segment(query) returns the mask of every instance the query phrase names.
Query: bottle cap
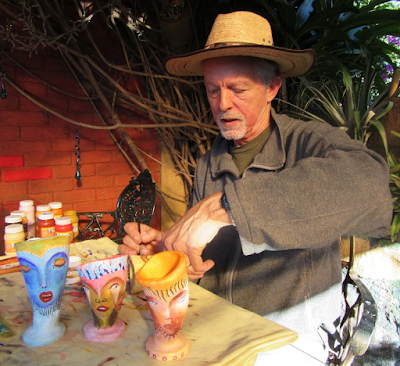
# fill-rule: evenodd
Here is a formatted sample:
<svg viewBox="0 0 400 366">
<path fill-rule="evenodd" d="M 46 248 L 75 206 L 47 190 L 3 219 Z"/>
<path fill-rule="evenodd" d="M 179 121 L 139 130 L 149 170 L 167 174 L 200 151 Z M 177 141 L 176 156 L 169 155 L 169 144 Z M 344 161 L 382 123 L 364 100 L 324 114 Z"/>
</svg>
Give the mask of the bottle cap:
<svg viewBox="0 0 400 366">
<path fill-rule="evenodd" d="M 39 220 L 46 220 L 53 219 L 54 217 L 54 216 L 53 212 L 43 212 L 39 214 L 38 217 Z"/>
<path fill-rule="evenodd" d="M 22 224 L 12 224 L 5 227 L 5 233 L 17 233 L 22 232 L 24 231 L 23 226 Z"/>
<path fill-rule="evenodd" d="M 36 208 L 37 211 L 40 212 L 47 212 L 51 211 L 51 207 L 48 205 L 37 205 Z"/>
<path fill-rule="evenodd" d="M 32 206 L 34 205 L 34 201 L 32 200 L 23 200 L 19 202 L 20 207 L 25 207 Z"/>
<path fill-rule="evenodd" d="M 49 205 L 51 208 L 52 209 L 62 208 L 62 203 L 60 202 L 50 202 Z"/>
<path fill-rule="evenodd" d="M 5 217 L 5 223 L 13 224 L 16 223 L 21 223 L 22 219 L 23 218 L 19 215 L 10 215 Z"/>
<path fill-rule="evenodd" d="M 13 211 L 9 214 L 14 215 L 18 215 L 22 217 L 26 217 L 26 212 L 24 211 Z"/>
<path fill-rule="evenodd" d="M 71 218 L 69 217 L 64 216 L 56 218 L 55 217 L 55 221 L 56 225 L 67 225 L 71 224 Z"/>
<path fill-rule="evenodd" d="M 68 268 L 69 267 L 75 267 L 81 264 L 82 260 L 82 258 L 78 256 L 69 256 Z"/>
</svg>

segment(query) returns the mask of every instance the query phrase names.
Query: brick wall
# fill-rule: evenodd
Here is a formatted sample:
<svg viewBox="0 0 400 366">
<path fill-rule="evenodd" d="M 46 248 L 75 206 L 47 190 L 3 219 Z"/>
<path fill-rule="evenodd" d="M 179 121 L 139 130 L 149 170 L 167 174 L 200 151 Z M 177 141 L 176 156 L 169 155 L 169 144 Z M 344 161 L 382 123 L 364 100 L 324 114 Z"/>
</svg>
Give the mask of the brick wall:
<svg viewBox="0 0 400 366">
<path fill-rule="evenodd" d="M 75 146 L 76 126 L 44 111 L 6 82 L 7 99 L 0 99 L 0 231 L 4 233 L 4 217 L 18 208 L 20 200 L 29 199 L 34 200 L 35 205 L 48 203 L 52 201 L 62 201 L 64 209 L 82 211 L 111 211 L 115 209 L 119 194 L 128 183 L 130 178 L 136 175 L 110 138 L 107 131 L 79 127 L 80 143 L 80 162 L 82 179 L 78 182 L 75 178 L 76 165 Z M 38 80 L 9 60 L 5 58 L 5 70 L 10 80 L 31 94 L 36 96 L 59 113 L 67 115 L 71 119 L 86 123 L 94 123 L 97 117 L 86 102 L 67 97 Z M 23 52 L 15 51 L 10 54 L 25 68 L 45 81 L 78 96 L 80 92 L 76 83 L 57 54 L 48 53 L 30 56 Z M 159 158 L 159 145 L 156 131 L 143 129 L 128 131 L 137 146 L 155 158 Z M 156 182 L 160 180 L 160 165 L 150 158 L 144 157 Z M 160 211 L 158 203 L 152 224 L 156 227 L 160 227 Z M 0 235 L 0 256 L 4 253 L 3 235 Z"/>
</svg>

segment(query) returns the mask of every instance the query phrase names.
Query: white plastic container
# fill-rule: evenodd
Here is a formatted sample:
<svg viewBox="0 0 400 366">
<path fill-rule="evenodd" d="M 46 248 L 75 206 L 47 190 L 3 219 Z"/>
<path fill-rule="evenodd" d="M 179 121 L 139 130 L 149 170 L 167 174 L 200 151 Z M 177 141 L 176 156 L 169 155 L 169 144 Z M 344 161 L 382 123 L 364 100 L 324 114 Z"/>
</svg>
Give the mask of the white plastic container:
<svg viewBox="0 0 400 366">
<path fill-rule="evenodd" d="M 35 223 L 35 209 L 33 200 L 21 200 L 19 204 L 19 211 L 23 211 L 26 212 L 27 222 L 28 225 L 34 225 Z"/>
<path fill-rule="evenodd" d="M 77 271 L 77 266 L 81 265 L 82 261 L 81 257 L 77 256 L 70 256 L 69 259 L 67 276 L 66 281 L 66 285 L 76 284 L 80 283 L 80 278 Z"/>
</svg>

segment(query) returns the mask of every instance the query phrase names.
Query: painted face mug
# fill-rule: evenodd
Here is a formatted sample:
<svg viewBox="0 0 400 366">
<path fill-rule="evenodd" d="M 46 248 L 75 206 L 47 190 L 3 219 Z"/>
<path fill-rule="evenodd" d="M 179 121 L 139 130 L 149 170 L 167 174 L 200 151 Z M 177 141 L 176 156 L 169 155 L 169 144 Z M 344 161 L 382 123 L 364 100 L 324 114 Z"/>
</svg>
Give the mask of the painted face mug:
<svg viewBox="0 0 400 366">
<path fill-rule="evenodd" d="M 83 264 L 78 266 L 77 270 L 84 290 L 91 308 L 93 319 L 84 325 L 83 331 L 85 338 L 94 342 L 106 342 L 116 339 L 122 335 L 125 329 L 125 323 L 118 317 L 125 294 L 128 270 L 128 255 L 117 255 L 112 257 Z"/>
<path fill-rule="evenodd" d="M 149 356 L 160 361 L 174 361 L 183 357 L 188 353 L 189 345 L 187 338 L 181 332 L 184 321 L 187 311 L 189 300 L 188 280 L 185 255 L 181 252 L 175 251 L 165 251 L 154 255 L 146 262 L 136 275 L 137 281 L 142 285 L 143 291 L 147 299 L 154 323 L 155 330 L 154 334 L 149 337 L 146 343 L 146 351 Z"/>
<path fill-rule="evenodd" d="M 63 336 L 66 330 L 65 325 L 59 321 L 60 313 L 61 301 L 68 269 L 69 241 L 67 237 L 52 237 L 43 239 L 23 241 L 15 244 L 16 251 L 33 311 L 32 325 L 23 333 L 22 339 L 26 345 L 33 347 L 39 347 L 47 345 L 57 340 Z"/>
</svg>

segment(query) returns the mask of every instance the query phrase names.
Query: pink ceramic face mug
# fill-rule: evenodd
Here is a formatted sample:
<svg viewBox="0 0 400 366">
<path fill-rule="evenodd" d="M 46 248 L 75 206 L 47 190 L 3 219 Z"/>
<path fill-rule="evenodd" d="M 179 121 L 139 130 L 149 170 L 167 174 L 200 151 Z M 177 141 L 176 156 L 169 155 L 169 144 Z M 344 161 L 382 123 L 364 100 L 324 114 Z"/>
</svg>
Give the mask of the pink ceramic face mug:
<svg viewBox="0 0 400 366">
<path fill-rule="evenodd" d="M 92 311 L 93 319 L 84 326 L 83 332 L 86 339 L 95 342 L 106 342 L 116 339 L 121 336 L 125 328 L 125 323 L 117 317 L 119 313 L 125 293 L 127 279 L 128 267 L 128 255 L 118 255 L 112 257 L 83 264 L 78 266 L 77 270 Z"/>
</svg>

